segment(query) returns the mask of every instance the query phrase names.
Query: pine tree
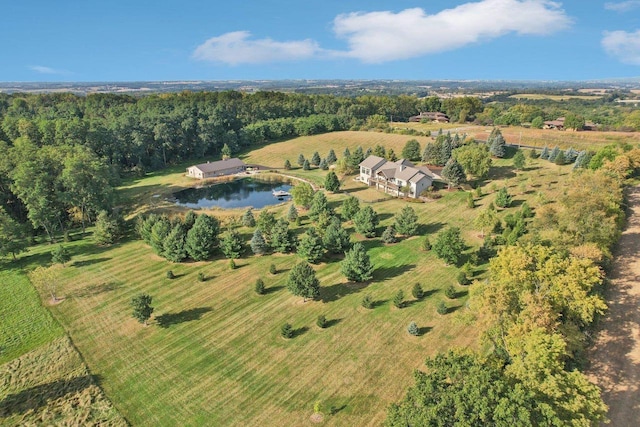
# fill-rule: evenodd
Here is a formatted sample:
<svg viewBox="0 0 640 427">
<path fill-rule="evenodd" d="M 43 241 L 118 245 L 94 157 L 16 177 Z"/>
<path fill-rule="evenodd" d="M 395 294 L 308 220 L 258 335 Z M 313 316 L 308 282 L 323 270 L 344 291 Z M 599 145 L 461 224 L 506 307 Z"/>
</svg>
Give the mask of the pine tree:
<svg viewBox="0 0 640 427">
<path fill-rule="evenodd" d="M 390 148 L 387 152 L 386 159 L 392 162 L 394 162 L 398 160 L 397 156 L 392 148 Z"/>
<path fill-rule="evenodd" d="M 409 160 L 414 161 L 419 161 L 421 158 L 420 146 L 419 142 L 415 139 L 410 139 L 412 140 L 407 141 L 402 151 L 402 157 Z"/>
<path fill-rule="evenodd" d="M 351 154 L 349 148 L 348 150 L 348 146 L 343 152 L 343 158 L 348 159 L 352 158 L 351 157 Z"/>
<path fill-rule="evenodd" d="M 321 170 L 327 170 L 329 169 L 329 165 L 326 159 L 323 158 L 320 163 L 319 166 Z"/>
<path fill-rule="evenodd" d="M 303 154 L 299 154 L 298 161 L 297 159 L 297 164 L 302 167 L 303 166 L 306 159 L 305 158 Z"/>
<path fill-rule="evenodd" d="M 357 232 L 368 238 L 375 237 L 376 233 L 376 228 L 379 223 L 379 219 L 377 213 L 370 206 L 366 206 L 361 209 L 354 215 L 353 220 L 356 232 Z"/>
<path fill-rule="evenodd" d="M 298 211 L 294 204 L 291 204 L 288 211 L 287 216 L 287 220 L 291 222 L 295 222 L 298 217 Z"/>
<path fill-rule="evenodd" d="M 240 234 L 234 230 L 229 230 L 223 238 L 221 242 L 221 250 L 227 258 L 235 259 L 240 258 L 244 250 L 242 240 Z"/>
<path fill-rule="evenodd" d="M 441 300 L 437 303 L 437 313 L 441 315 L 443 315 L 447 314 L 448 310 L 448 308 L 445 302 Z"/>
<path fill-rule="evenodd" d="M 341 264 L 341 272 L 348 280 L 358 282 L 363 282 L 372 278 L 374 269 L 366 250 L 361 243 L 355 243 L 351 249 L 345 254 L 345 258 Z"/>
<path fill-rule="evenodd" d="M 322 329 L 326 328 L 328 323 L 325 315 L 320 315 L 317 317 L 316 324 L 317 326 Z"/>
<path fill-rule="evenodd" d="M 309 218 L 313 220 L 313 221 L 317 221 L 319 216 L 324 213 L 333 213 L 331 208 L 329 208 L 327 199 L 323 191 L 317 191 L 314 195 L 312 200 L 308 214 Z"/>
<path fill-rule="evenodd" d="M 427 143 L 423 152 L 422 161 L 430 165 L 439 165 L 441 158 L 441 144 Z"/>
<path fill-rule="evenodd" d="M 540 157 L 540 159 L 549 159 L 550 152 L 547 146 L 545 146 L 541 152 Z"/>
<path fill-rule="evenodd" d="M 554 163 L 558 165 L 562 165 L 566 164 L 566 159 L 563 151 L 559 151 L 559 152 L 555 158 Z"/>
<path fill-rule="evenodd" d="M 424 292 L 420 284 L 421 283 L 415 283 L 412 289 L 412 295 L 416 300 L 420 300 L 423 298 L 424 294 Z"/>
<path fill-rule="evenodd" d="M 331 171 L 326 175 L 326 176 L 324 184 L 326 190 L 329 191 L 336 193 L 339 190 L 340 186 L 340 182 L 335 172 Z"/>
<path fill-rule="evenodd" d="M 503 136 L 501 132 L 498 128 L 493 128 L 493 129 L 486 143 L 489 145 L 489 151 L 493 156 L 501 158 L 505 156 L 506 152 L 506 144 Z"/>
<path fill-rule="evenodd" d="M 393 226 L 388 226 L 384 231 L 381 237 L 381 238 L 384 243 L 390 244 L 395 243 L 397 242 L 396 231 Z"/>
<path fill-rule="evenodd" d="M 418 218 L 413 208 L 409 206 L 405 206 L 395 217 L 395 230 L 400 234 L 406 236 L 411 236 L 415 235 L 418 229 Z"/>
<path fill-rule="evenodd" d="M 265 288 L 264 281 L 260 278 L 258 278 L 254 286 L 254 291 L 259 295 L 263 295 L 265 292 Z"/>
<path fill-rule="evenodd" d="M 369 294 L 365 294 L 362 299 L 361 302 L 362 307 L 366 308 L 367 309 L 372 309 L 374 305 L 374 304 Z"/>
<path fill-rule="evenodd" d="M 223 160 L 228 159 L 231 157 L 232 153 L 230 147 L 225 143 L 222 148 L 221 151 L 222 158 Z"/>
<path fill-rule="evenodd" d="M 151 306 L 152 302 L 152 298 L 150 295 L 142 293 L 132 298 L 130 304 L 133 310 L 132 316 L 141 323 L 143 323 L 146 327 L 147 322 L 154 310 Z"/>
<path fill-rule="evenodd" d="M 342 207 L 341 216 L 346 220 L 352 220 L 357 213 L 360 209 L 359 201 L 355 196 L 350 196 L 343 202 Z"/>
<path fill-rule="evenodd" d="M 408 333 L 413 336 L 418 336 L 419 334 L 419 329 L 417 325 L 413 320 L 409 325 L 407 329 Z"/>
<path fill-rule="evenodd" d="M 449 133 L 447 136 L 442 139 L 440 146 L 440 158 L 438 164 L 442 165 L 442 164 L 446 165 L 451 158 L 453 149 L 452 146 L 452 142 Z"/>
<path fill-rule="evenodd" d="M 430 251 L 432 248 L 431 242 L 430 241 L 429 236 L 425 236 L 425 237 L 421 246 L 422 250 L 426 251 Z"/>
<path fill-rule="evenodd" d="M 315 166 L 319 166 L 321 161 L 321 159 L 319 154 L 317 151 L 313 153 L 310 163 Z"/>
<path fill-rule="evenodd" d="M 587 168 L 591 159 L 591 157 L 589 153 L 585 150 L 579 152 L 574 163 L 573 169 Z"/>
<path fill-rule="evenodd" d="M 455 159 L 451 158 L 447 162 L 441 173 L 443 178 L 447 180 L 449 188 L 453 186 L 457 187 L 460 183 L 464 182 L 465 178 L 465 173 L 462 167 Z"/>
<path fill-rule="evenodd" d="M 292 167 L 291 163 L 287 158 L 284 163 L 284 169 L 286 170 L 290 170 Z"/>
<path fill-rule="evenodd" d="M 476 208 L 475 207 L 475 200 L 472 192 L 468 192 L 467 195 L 467 206 L 472 209 Z"/>
<path fill-rule="evenodd" d="M 350 237 L 348 233 L 339 223 L 331 222 L 325 230 L 322 243 L 325 249 L 334 254 L 341 254 L 348 250 L 350 246 Z"/>
<path fill-rule="evenodd" d="M 155 253 L 161 256 L 164 248 L 164 241 L 171 231 L 172 229 L 171 223 L 167 217 L 161 216 L 156 222 L 151 229 L 150 238 L 150 244 Z"/>
<path fill-rule="evenodd" d="M 186 232 L 192 228 L 196 221 L 198 216 L 193 210 L 189 210 L 185 216 L 184 221 L 183 219 L 183 224 L 185 228 Z"/>
<path fill-rule="evenodd" d="M 97 217 L 93 234 L 93 238 L 96 243 L 100 245 L 109 245 L 114 243 L 119 238 L 122 233 L 121 222 L 116 219 L 111 217 L 106 211 L 101 211 Z"/>
<path fill-rule="evenodd" d="M 244 213 L 241 220 L 242 225 L 246 227 L 253 227 L 256 225 L 256 221 L 251 208 L 248 208 Z"/>
<path fill-rule="evenodd" d="M 564 154 L 566 164 L 571 164 L 575 162 L 577 157 L 579 153 L 572 147 L 571 147 L 565 151 Z"/>
<path fill-rule="evenodd" d="M 272 263 L 270 266 L 269 270 L 270 274 L 275 275 L 277 274 L 277 269 L 275 265 L 275 264 Z"/>
<path fill-rule="evenodd" d="M 288 339 L 292 338 L 293 336 L 293 330 L 291 324 L 287 323 L 286 323 L 282 325 L 280 332 L 282 337 Z"/>
<path fill-rule="evenodd" d="M 211 257 L 214 253 L 218 244 L 219 222 L 215 217 L 204 214 L 198 216 L 193 226 L 187 234 L 186 243 L 186 249 L 189 256 L 196 261 L 202 261 Z"/>
<path fill-rule="evenodd" d="M 330 149 L 328 154 L 326 158 L 329 165 L 334 164 L 337 160 L 336 154 L 335 153 L 333 149 Z"/>
<path fill-rule="evenodd" d="M 305 261 L 294 266 L 290 272 L 287 281 L 287 287 L 292 294 L 298 296 L 302 296 L 305 302 L 307 298 L 314 299 L 319 296 L 319 282 L 315 275 L 315 272 L 311 266 Z"/>
<path fill-rule="evenodd" d="M 385 158 L 386 155 L 386 151 L 384 147 L 380 145 L 377 144 L 374 148 L 373 151 L 373 155 L 374 155 L 378 157 Z"/>
<path fill-rule="evenodd" d="M 289 230 L 289 222 L 283 219 L 278 219 L 273 228 L 270 237 L 270 245 L 273 251 L 284 253 L 289 253 L 295 246 L 295 236 L 291 230 Z"/>
<path fill-rule="evenodd" d="M 186 238 L 187 234 L 183 224 L 177 223 L 167 237 L 164 242 L 162 255 L 169 260 L 176 263 L 181 262 L 187 257 L 186 244 Z"/>
<path fill-rule="evenodd" d="M 298 255 L 300 256 L 310 263 L 317 263 L 322 257 L 324 253 L 324 249 L 322 243 L 322 239 L 314 228 L 309 228 L 298 244 L 297 251 Z"/>
<path fill-rule="evenodd" d="M 359 165 L 364 159 L 365 158 L 363 150 L 361 146 L 358 146 L 351 155 L 350 158 L 350 163 L 353 168 L 358 168 Z"/>
<path fill-rule="evenodd" d="M 394 296 L 393 301 L 392 301 L 394 306 L 399 309 L 404 307 L 404 293 L 402 290 L 398 290 L 398 291 Z"/>
<path fill-rule="evenodd" d="M 68 250 L 62 245 L 58 245 L 58 246 L 54 248 L 51 252 L 51 259 L 53 263 L 61 264 L 64 265 L 71 260 L 71 256 Z"/>
<path fill-rule="evenodd" d="M 548 159 L 551 162 L 555 162 L 555 160 L 559 154 L 560 152 L 560 150 L 558 146 L 555 146 L 551 151 L 549 154 Z"/>
<path fill-rule="evenodd" d="M 521 150 L 517 150 L 513 157 L 513 164 L 515 169 L 519 170 L 523 170 L 525 165 L 525 161 L 526 161 L 524 154 Z"/>
<path fill-rule="evenodd" d="M 496 198 L 495 203 L 497 207 L 504 208 L 508 207 L 511 205 L 512 199 L 508 192 L 507 188 L 506 187 L 502 187 L 498 192 Z"/>
<path fill-rule="evenodd" d="M 254 254 L 259 255 L 265 254 L 268 250 L 268 246 L 266 242 L 260 229 L 258 227 L 254 232 L 252 238 L 250 242 L 251 249 Z"/>
<path fill-rule="evenodd" d="M 310 163 L 306 158 L 303 163 L 303 170 L 307 171 L 311 169 Z"/>
</svg>

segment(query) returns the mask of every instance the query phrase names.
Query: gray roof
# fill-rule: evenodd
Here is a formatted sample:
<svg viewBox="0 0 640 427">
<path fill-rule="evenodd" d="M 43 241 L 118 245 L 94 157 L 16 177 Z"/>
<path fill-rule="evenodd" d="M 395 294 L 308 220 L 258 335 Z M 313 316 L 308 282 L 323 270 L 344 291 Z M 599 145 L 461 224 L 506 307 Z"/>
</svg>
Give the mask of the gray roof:
<svg viewBox="0 0 640 427">
<path fill-rule="evenodd" d="M 383 169 L 378 171 L 377 173 L 381 173 L 385 175 L 386 178 L 395 178 L 396 168 L 386 168 L 388 169 Z"/>
<path fill-rule="evenodd" d="M 394 162 L 395 164 L 404 166 L 413 167 L 415 166 L 412 162 L 407 159 L 404 159 L 404 158 Z"/>
<path fill-rule="evenodd" d="M 359 166 L 374 170 L 383 164 L 386 163 L 386 160 L 380 157 L 371 155 L 359 164 Z"/>
<path fill-rule="evenodd" d="M 209 162 L 193 166 L 205 173 L 209 173 L 228 169 L 242 167 L 246 164 L 241 160 L 237 158 L 231 158 L 229 159 L 212 162 Z"/>
<path fill-rule="evenodd" d="M 409 181 L 417 184 L 419 181 L 425 178 L 430 178 L 421 172 L 419 172 L 410 179 Z"/>
</svg>

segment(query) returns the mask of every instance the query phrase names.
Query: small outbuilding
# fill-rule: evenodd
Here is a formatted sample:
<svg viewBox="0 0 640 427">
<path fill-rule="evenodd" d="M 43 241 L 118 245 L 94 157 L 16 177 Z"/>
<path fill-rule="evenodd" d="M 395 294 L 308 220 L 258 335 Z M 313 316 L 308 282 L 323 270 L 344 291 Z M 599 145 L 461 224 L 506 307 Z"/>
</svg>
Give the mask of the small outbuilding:
<svg viewBox="0 0 640 427">
<path fill-rule="evenodd" d="M 199 179 L 204 179 L 235 174 L 245 171 L 246 167 L 245 163 L 241 160 L 237 158 L 232 158 L 213 162 L 209 162 L 192 166 L 186 169 L 186 176 Z"/>
</svg>

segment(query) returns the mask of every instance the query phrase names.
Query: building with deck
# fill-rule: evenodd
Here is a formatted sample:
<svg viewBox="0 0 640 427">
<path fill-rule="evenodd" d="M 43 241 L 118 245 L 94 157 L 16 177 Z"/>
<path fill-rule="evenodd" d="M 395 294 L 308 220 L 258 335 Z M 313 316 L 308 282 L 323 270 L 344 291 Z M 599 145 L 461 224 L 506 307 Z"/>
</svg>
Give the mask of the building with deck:
<svg viewBox="0 0 640 427">
<path fill-rule="evenodd" d="M 241 160 L 237 158 L 228 159 L 200 164 L 192 166 L 186 169 L 186 175 L 193 178 L 202 179 L 212 178 L 220 176 L 231 175 L 245 171 L 246 167 L 245 163 Z"/>
<path fill-rule="evenodd" d="M 399 197 L 404 196 L 414 198 L 419 197 L 422 192 L 431 186 L 434 180 L 440 178 L 425 166 L 417 167 L 407 159 L 401 159 L 395 162 L 391 162 L 379 157 L 371 155 L 360 164 L 360 174 L 358 179 L 362 182 L 370 186 L 375 186 L 377 190 Z"/>
</svg>

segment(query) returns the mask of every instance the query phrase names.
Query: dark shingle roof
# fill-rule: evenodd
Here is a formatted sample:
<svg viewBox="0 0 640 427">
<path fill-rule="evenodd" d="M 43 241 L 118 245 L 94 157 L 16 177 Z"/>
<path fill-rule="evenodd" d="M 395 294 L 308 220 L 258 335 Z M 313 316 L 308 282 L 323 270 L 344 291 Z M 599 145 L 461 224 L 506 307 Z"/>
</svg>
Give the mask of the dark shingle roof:
<svg viewBox="0 0 640 427">
<path fill-rule="evenodd" d="M 210 173 L 214 172 L 233 168 L 242 167 L 245 165 L 243 161 L 237 158 L 231 158 L 229 159 L 212 162 L 205 163 L 193 166 L 205 173 Z"/>
</svg>

